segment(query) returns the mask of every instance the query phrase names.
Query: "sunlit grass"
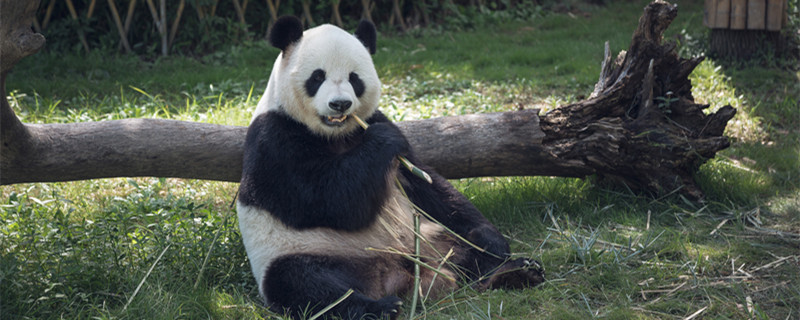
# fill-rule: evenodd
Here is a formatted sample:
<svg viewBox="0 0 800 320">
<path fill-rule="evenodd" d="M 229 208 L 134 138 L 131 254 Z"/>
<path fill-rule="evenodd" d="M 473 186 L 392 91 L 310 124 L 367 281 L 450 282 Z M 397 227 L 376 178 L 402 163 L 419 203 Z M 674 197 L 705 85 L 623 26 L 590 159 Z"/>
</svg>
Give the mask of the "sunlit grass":
<svg viewBox="0 0 800 320">
<path fill-rule="evenodd" d="M 541 177 L 495 177 L 457 180 L 453 183 L 508 237 L 515 255 L 542 261 L 549 281 L 531 290 L 482 292 L 462 289 L 439 301 L 428 301 L 420 311 L 426 319 L 561 319 L 611 318 L 626 319 L 686 318 L 700 311 L 699 317 L 739 318 L 792 318 L 800 301 L 797 266 L 800 225 L 800 107 L 800 73 L 757 67 L 738 69 L 707 59 L 692 73 L 695 100 L 711 105 L 709 112 L 729 103 L 739 111 L 726 130 L 733 146 L 703 166 L 696 178 L 708 197 L 701 204 L 675 195 L 654 200 L 621 187 L 597 186 L 592 179 Z M 234 183 L 145 177 L 12 185 L 0 187 L 0 314 L 14 318 L 190 318 L 266 319 L 278 317 L 261 306 L 231 204 L 238 185 Z M 552 15 L 464 32 L 444 32 L 422 37 L 398 36 L 380 38 L 381 50 L 374 58 L 384 85 L 381 109 L 396 121 L 536 107 L 545 111 L 583 98 L 596 80 L 604 40 L 610 40 L 613 50 L 625 49 L 643 4 L 623 2 L 587 11 L 589 16 Z M 60 123 L 149 117 L 246 126 L 264 87 L 276 50 L 257 42 L 199 59 L 176 57 L 146 63 L 131 57 L 48 55 L 21 63 L 8 81 L 11 106 L 23 121 L 33 123 Z M 672 29 L 700 32 L 699 4 L 681 4 L 680 14 Z"/>
</svg>

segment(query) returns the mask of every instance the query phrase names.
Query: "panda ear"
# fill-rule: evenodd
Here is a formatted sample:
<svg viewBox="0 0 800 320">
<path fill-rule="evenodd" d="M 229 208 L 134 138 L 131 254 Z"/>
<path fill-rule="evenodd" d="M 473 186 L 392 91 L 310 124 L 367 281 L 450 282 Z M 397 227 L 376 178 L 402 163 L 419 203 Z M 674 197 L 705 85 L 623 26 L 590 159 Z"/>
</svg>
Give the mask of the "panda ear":
<svg viewBox="0 0 800 320">
<path fill-rule="evenodd" d="M 377 33 L 374 24 L 366 20 L 361 20 L 355 32 L 355 36 L 361 41 L 364 46 L 368 49 L 369 53 L 375 55 L 376 51 Z"/>
<path fill-rule="evenodd" d="M 274 24 L 269 34 L 269 41 L 271 45 L 283 51 L 291 44 L 298 41 L 303 36 L 303 27 L 301 21 L 297 17 L 291 16 L 281 16 Z"/>
</svg>

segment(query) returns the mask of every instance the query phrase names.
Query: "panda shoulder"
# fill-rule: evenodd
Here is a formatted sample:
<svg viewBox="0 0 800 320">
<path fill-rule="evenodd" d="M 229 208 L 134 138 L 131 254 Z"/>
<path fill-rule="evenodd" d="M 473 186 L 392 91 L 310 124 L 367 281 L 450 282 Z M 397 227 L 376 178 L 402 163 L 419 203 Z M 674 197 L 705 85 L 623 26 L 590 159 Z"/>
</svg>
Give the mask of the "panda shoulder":
<svg viewBox="0 0 800 320">
<path fill-rule="evenodd" d="M 297 123 L 287 116 L 279 112 L 270 111 L 261 114 L 253 119 L 248 128 L 246 136 L 246 145 L 251 145 L 256 144 L 260 145 L 266 142 L 272 143 L 281 140 L 291 139 L 291 132 L 299 130 Z"/>
<path fill-rule="evenodd" d="M 259 115 L 253 119 L 249 126 L 249 131 L 279 133 L 294 130 L 302 126 L 289 116 L 282 112 L 276 111 L 269 111 Z"/>
</svg>

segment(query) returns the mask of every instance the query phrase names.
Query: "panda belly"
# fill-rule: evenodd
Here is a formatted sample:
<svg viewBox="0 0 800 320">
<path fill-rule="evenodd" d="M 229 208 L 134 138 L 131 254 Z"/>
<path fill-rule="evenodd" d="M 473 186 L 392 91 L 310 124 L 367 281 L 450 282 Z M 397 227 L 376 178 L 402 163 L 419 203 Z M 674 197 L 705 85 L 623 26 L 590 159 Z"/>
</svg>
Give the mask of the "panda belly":
<svg viewBox="0 0 800 320">
<path fill-rule="evenodd" d="M 326 228 L 317 228 L 302 230 L 289 228 L 267 211 L 263 209 L 238 203 L 237 208 L 241 234 L 261 295 L 265 297 L 264 279 L 268 270 L 275 260 L 288 255 L 314 255 L 365 261 L 372 261 L 370 265 L 381 266 L 372 270 L 364 270 L 369 276 L 370 290 L 364 294 L 377 297 L 407 290 L 409 286 L 408 282 L 409 270 L 402 266 L 409 265 L 401 254 L 413 253 L 414 243 L 413 209 L 408 199 L 395 186 L 375 222 L 365 229 L 357 232 L 347 232 Z M 422 226 L 423 234 L 426 238 L 435 239 L 442 238 L 442 227 L 426 221 Z M 431 252 L 424 256 L 436 254 Z"/>
</svg>

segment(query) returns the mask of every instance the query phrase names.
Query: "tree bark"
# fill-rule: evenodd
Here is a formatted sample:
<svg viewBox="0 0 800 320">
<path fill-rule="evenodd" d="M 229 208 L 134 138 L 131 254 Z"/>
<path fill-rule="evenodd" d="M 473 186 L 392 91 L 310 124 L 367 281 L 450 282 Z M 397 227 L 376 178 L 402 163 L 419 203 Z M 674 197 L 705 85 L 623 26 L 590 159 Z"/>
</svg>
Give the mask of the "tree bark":
<svg viewBox="0 0 800 320">
<path fill-rule="evenodd" d="M 448 178 L 533 175 L 573 177 L 595 176 L 637 189 L 659 194 L 676 191 L 697 200 L 704 195 L 692 178 L 701 164 L 729 145 L 727 138 L 722 135 L 727 122 L 736 112 L 729 105 L 707 116 L 702 110 L 709 106 L 694 104 L 688 76 L 703 58 L 680 59 L 673 43 L 661 44 L 662 33 L 676 16 L 677 7 L 664 2 L 654 2 L 646 7 L 629 49 L 621 52 L 613 62 L 607 45 L 600 78 L 589 99 L 561 107 L 541 116 L 536 110 L 449 117 L 396 123 L 406 135 L 421 160 Z M 0 99 L 2 103 L 2 149 L 0 153 L 0 184 L 73 180 L 129 176 L 154 176 L 239 181 L 246 128 L 157 119 L 133 119 L 87 123 L 31 125 L 18 122 L 5 99 Z"/>
</svg>

